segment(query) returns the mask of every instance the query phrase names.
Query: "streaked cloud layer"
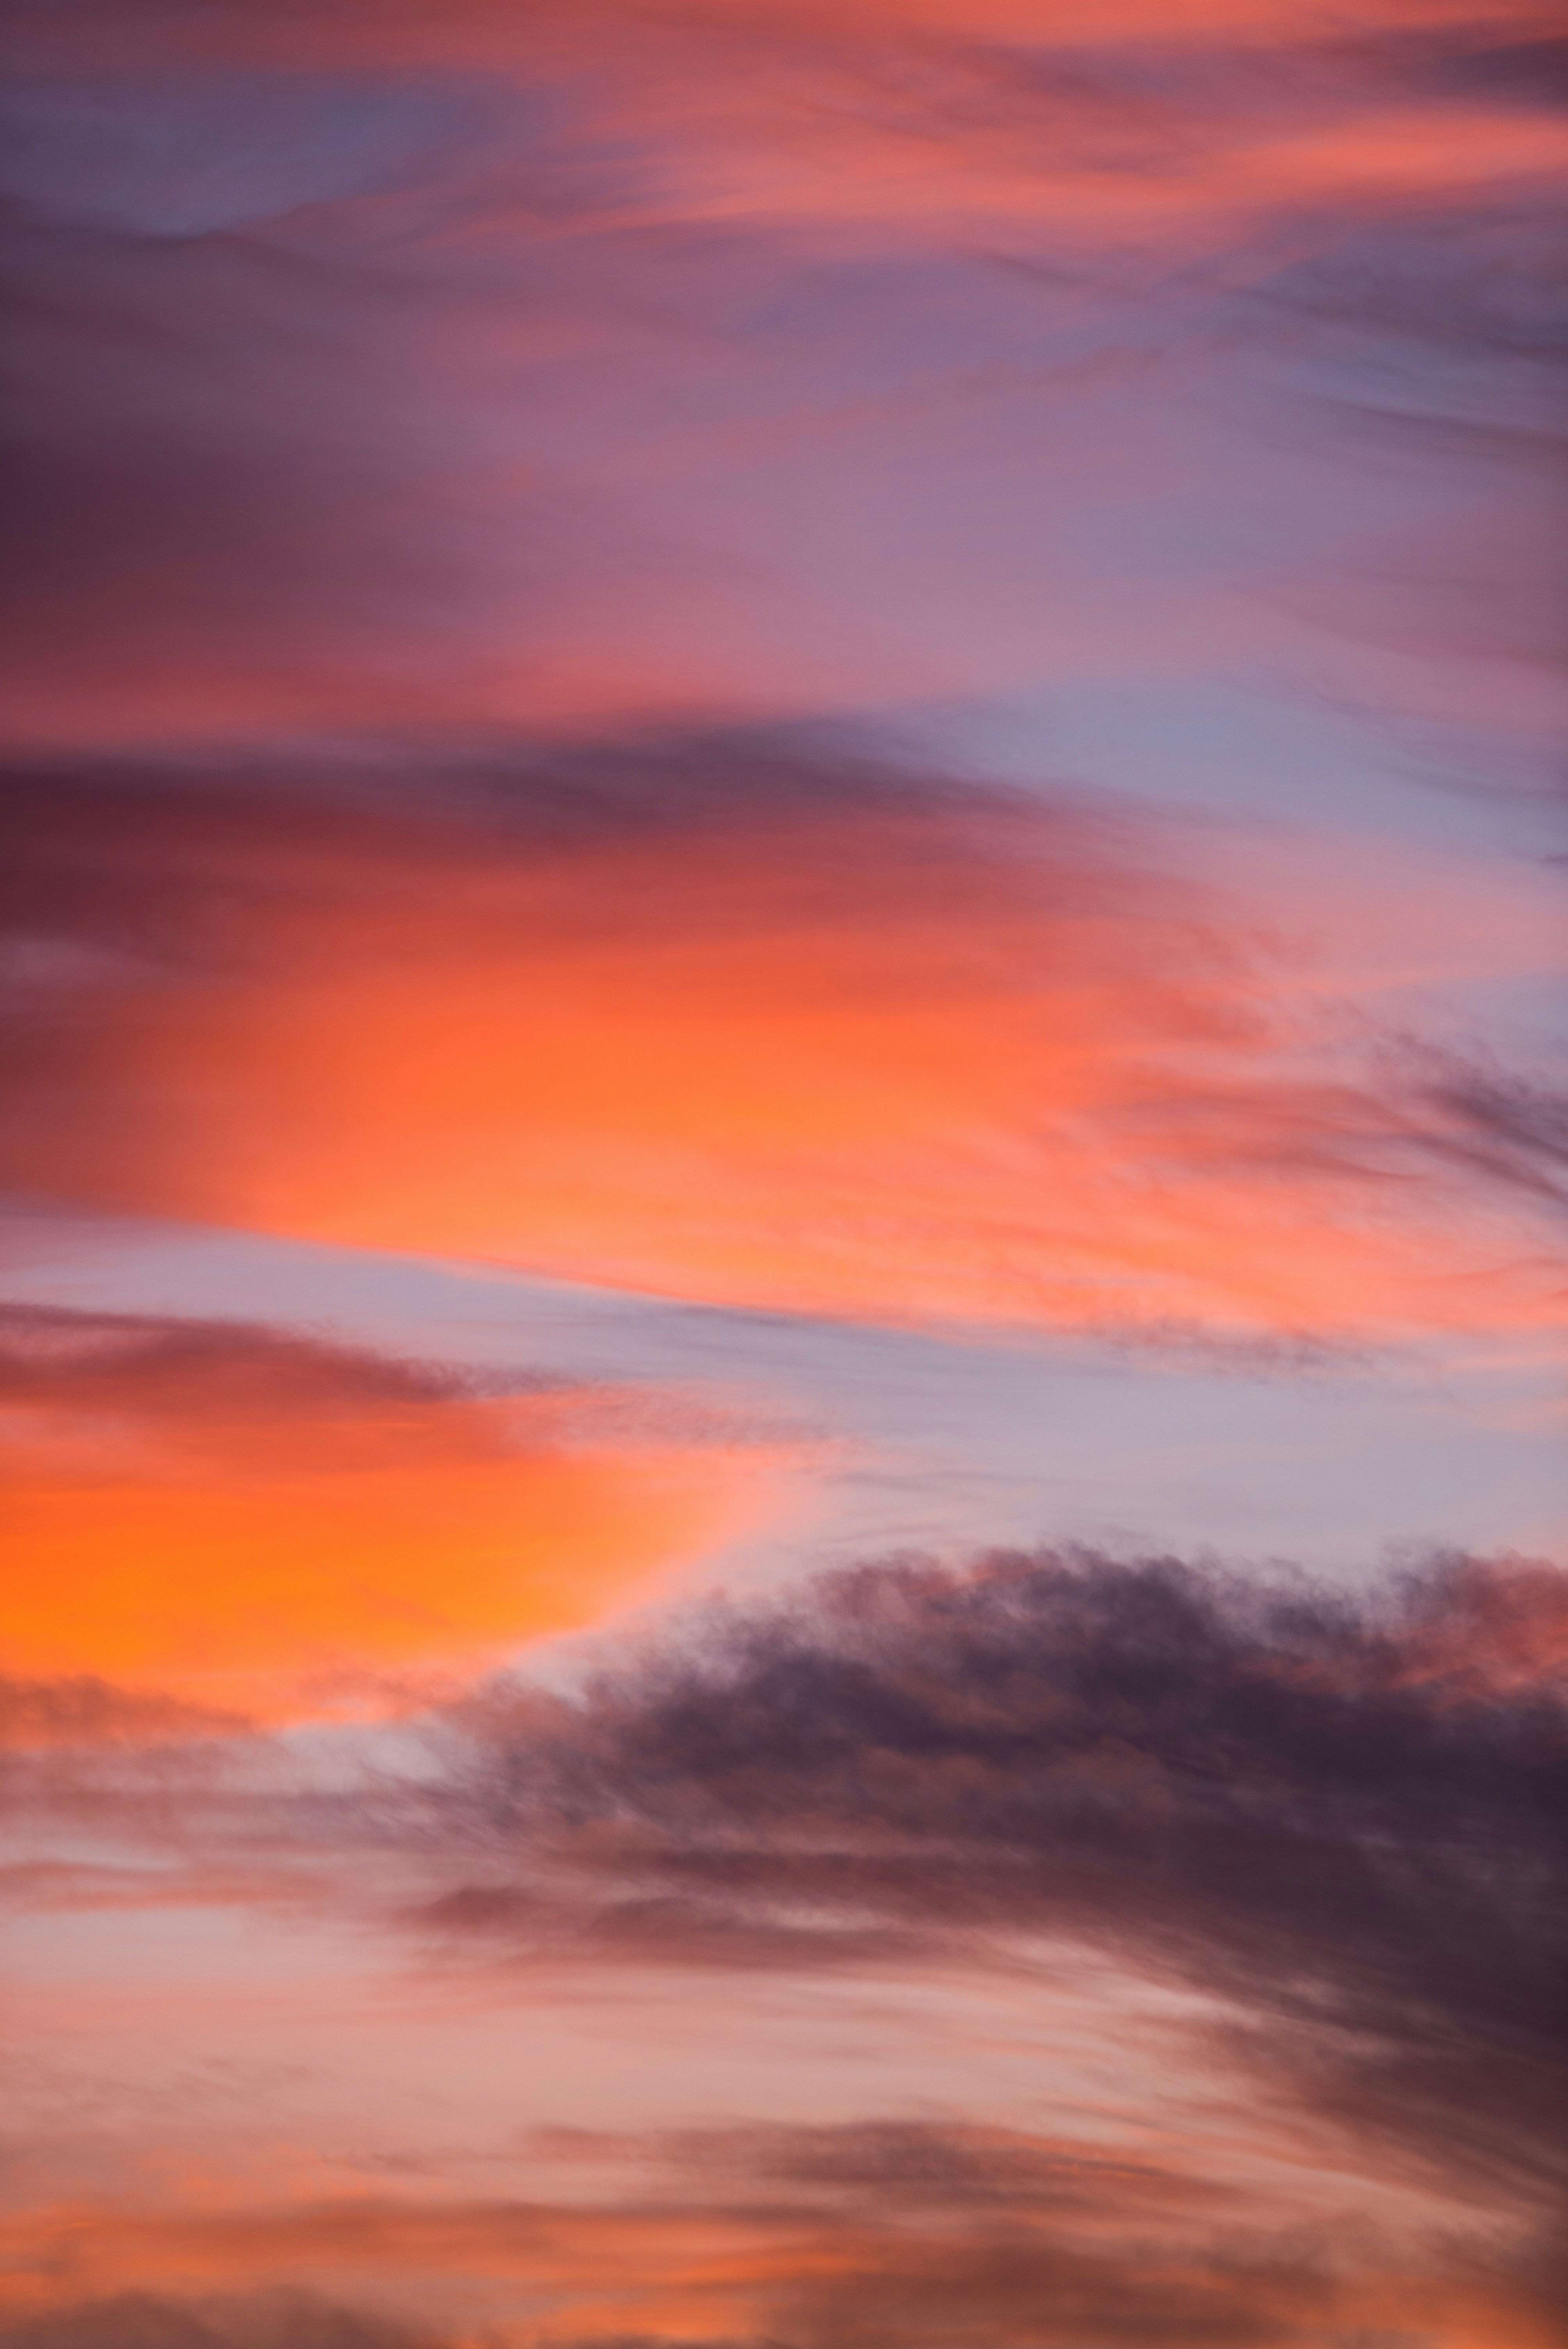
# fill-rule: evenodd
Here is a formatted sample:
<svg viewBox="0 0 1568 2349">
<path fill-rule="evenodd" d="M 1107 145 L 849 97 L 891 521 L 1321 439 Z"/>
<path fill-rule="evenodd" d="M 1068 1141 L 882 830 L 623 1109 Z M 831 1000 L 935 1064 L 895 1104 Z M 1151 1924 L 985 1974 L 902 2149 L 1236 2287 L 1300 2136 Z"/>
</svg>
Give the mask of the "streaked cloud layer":
<svg viewBox="0 0 1568 2349">
<path fill-rule="evenodd" d="M 242 785 L 50 776 L 15 792 L 17 887 L 41 930 L 24 944 L 12 1182 L 19 1189 L 358 1245 L 433 1249 L 726 1302 L 861 1314 L 1377 1341 L 1433 1329 L 1525 1330 L 1551 1322 L 1556 1285 L 1539 1217 L 1559 1197 L 1562 1112 L 1547 1087 L 1348 1010 L 1315 959 L 1250 935 L 1245 913 L 1155 862 L 1159 833 L 1068 800 L 999 796 L 753 743 L 675 740 L 648 749 L 451 773 L 427 784 L 372 775 L 322 796 L 291 777 Z M 1547 952 L 1449 876 L 1448 930 L 1505 978 Z"/>
<path fill-rule="evenodd" d="M 1319 2341 L 1404 2304 L 1446 2339 L 1545 2340 L 1563 2159 L 1561 2026 L 1564 1583 L 1554 1568 L 1451 1559 L 1375 1599 L 1085 1556 L 996 1558 L 961 1577 L 912 1565 L 859 1570 L 769 1608 L 721 1616 L 624 1663 L 573 1701 L 517 1682 L 485 1686 L 429 1720 L 426 1756 L 331 1797 L 245 1741 L 181 1774 L 176 1744 L 107 1760 L 40 1747 L 31 1795 L 197 1873 L 182 1898 L 274 1898 L 281 1864 L 317 1904 L 378 1892 L 384 1927 L 457 1962 L 463 1944 L 549 2003 L 583 1970 L 692 1969 L 692 1996 L 721 2005 L 727 1973 L 1021 1969 L 1047 2015 L 1063 1951 L 1187 1986 L 1179 2021 L 1207 2057 L 1222 2104 L 1253 2075 L 1242 2138 L 1117 2137 L 1081 2106 L 1059 2143 L 1004 2128 L 904 2122 L 698 2132 L 650 2147 L 570 2129 L 535 2147 L 563 2178 L 563 2200 L 320 2197 L 271 2210 L 229 2198 L 181 2215 L 152 2204 L 37 2214 L 13 2233 L 17 2291 L 61 2258 L 86 2288 L 144 2282 L 167 2262 L 211 2287 L 280 2274 L 300 2288 L 394 2260 L 430 2285 L 452 2262 L 559 2313 L 645 2291 L 662 2325 L 717 2311 L 748 2340 L 782 2321 L 820 2340 L 962 2339 L 965 2323 L 1043 2340 L 1223 2326 L 1238 2341 Z M 1363 2222 L 1334 2249 L 1332 2203 L 1372 2181 Z M 603 2172 L 652 2173 L 633 2199 L 605 2205 Z"/>
<path fill-rule="evenodd" d="M 29 5 L 5 34 L 12 512 L 0 894 L 0 1439 L 8 1564 L 0 1654 L 9 1980 L 0 2349 L 1548 2349 L 1563 2325 L 1564 1663 L 1563 1309 L 1561 321 L 1553 235 L 1568 150 L 1559 27 L 1504 0 L 680 0 Z"/>
</svg>

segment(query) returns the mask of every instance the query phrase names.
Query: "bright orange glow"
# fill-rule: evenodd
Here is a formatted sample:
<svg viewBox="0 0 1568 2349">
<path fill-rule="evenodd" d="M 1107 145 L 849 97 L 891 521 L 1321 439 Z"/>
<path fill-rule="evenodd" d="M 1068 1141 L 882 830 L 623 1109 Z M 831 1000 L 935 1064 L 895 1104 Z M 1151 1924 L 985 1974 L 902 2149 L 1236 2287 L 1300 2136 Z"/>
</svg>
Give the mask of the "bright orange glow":
<svg viewBox="0 0 1568 2349">
<path fill-rule="evenodd" d="M 465 1399 L 182 1424 L 30 1408 L 6 1414 L 24 1466 L 4 1497 L 8 1566 L 2 1630 L 7 1669 L 26 1674 L 102 1673 L 126 1684 L 168 1684 L 259 1711 L 286 1713 L 330 1701 L 335 1673 L 482 1661 L 521 1640 L 583 1622 L 670 1565 L 701 1555 L 767 1509 L 766 1477 L 754 1457 L 699 1443 L 582 1441 L 557 1398 L 497 1402 Z"/>
<path fill-rule="evenodd" d="M 1215 914 L 1177 884 L 1155 882 L 1068 820 L 1021 819 L 989 839 L 921 810 L 633 836 L 513 857 L 385 828 L 351 889 L 329 842 L 277 872 L 242 968 L 170 1008 L 164 991 L 103 999 L 108 1052 L 75 1125 L 51 1104 L 12 1158 L 22 1183 L 315 1239 L 483 1257 L 567 1276 L 720 1301 L 885 1319 L 944 1316 L 1049 1327 L 1197 1325 L 1242 1336 L 1305 1330 L 1381 1340 L 1429 1330 L 1525 1328 L 1553 1317 L 1552 1284 L 1528 1226 L 1459 1203 L 1434 1160 L 1322 1040 L 1331 1032 L 1314 971 L 1248 960 Z M 1385 922 L 1385 957 L 1399 976 L 1398 923 Z M 1426 910 L 1412 955 L 1428 957 L 1437 913 Z"/>
</svg>

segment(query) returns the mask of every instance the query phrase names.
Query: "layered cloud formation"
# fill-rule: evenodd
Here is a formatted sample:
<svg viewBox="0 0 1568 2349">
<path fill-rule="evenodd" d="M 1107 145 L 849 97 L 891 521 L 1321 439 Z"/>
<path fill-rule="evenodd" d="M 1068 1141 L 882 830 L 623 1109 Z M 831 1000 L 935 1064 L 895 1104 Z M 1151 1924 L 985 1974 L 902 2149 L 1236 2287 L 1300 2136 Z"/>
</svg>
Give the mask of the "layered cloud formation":
<svg viewBox="0 0 1568 2349">
<path fill-rule="evenodd" d="M 1559 27 L 1512 0 L 686 0 L 25 4 L 5 30 L 12 642 L 0 772 L 0 1193 L 21 1247 L 0 1329 L 7 1587 L 0 1621 L 0 1752 L 14 1971 L 0 2219 L 0 2349 L 1543 2349 L 1563 2315 L 1568 1602 L 1561 1564 L 1562 1217 L 1560 358 L 1554 221 L 1568 150 Z"/>
<path fill-rule="evenodd" d="M 348 1796 L 292 1787 L 247 1741 L 181 1779 L 170 1750 L 94 1770 L 58 1752 L 19 1784 L 145 1846 L 173 1840 L 198 1867 L 290 1857 L 320 1901 L 381 1882 L 384 1925 L 527 1968 L 752 1970 L 1030 1968 L 1049 2006 L 1052 1952 L 1098 1951 L 1101 1964 L 1189 1986 L 1182 2023 L 1224 2070 L 1250 2072 L 1261 2135 L 1244 2191 L 1192 2143 L 1172 2168 L 1128 2144 L 909 2123 L 710 2133 L 651 2146 L 571 2132 L 549 2149 L 599 2187 L 589 2205 L 323 2200 L 294 2211 L 41 2215 L 13 2238 L 18 2274 L 58 2258 L 68 2228 L 72 2272 L 109 2286 L 158 2272 L 163 2260 L 213 2283 L 283 2273 L 303 2286 L 392 2257 L 416 2273 L 455 2261 L 543 2289 L 553 2322 L 603 2258 L 630 2276 L 652 2255 L 669 2296 L 745 2312 L 737 2338 L 961 2341 L 980 2322 L 1000 2341 L 1207 2337 L 1307 2344 L 1405 2312 L 1480 2327 L 1432 2337 L 1544 2342 L 1563 2174 L 1563 1662 L 1568 1602 L 1557 1570 L 1447 1560 L 1357 1604 L 1319 1588 L 1088 1557 L 998 1557 L 961 1575 L 912 1563 L 861 1569 L 779 1604 L 726 1613 L 618 1667 L 574 1699 L 495 1682 L 430 1719 L 427 1760 Z M 1281 2232 L 1294 2154 L 1386 2177 L 1364 2241 Z M 606 2206 L 603 2179 L 631 2163 L 671 2181 Z"/>
<path fill-rule="evenodd" d="M 368 1246 L 423 1247 L 743 1305 L 1258 1338 L 1401 1339 L 1430 1330 L 1523 1330 L 1554 1323 L 1556 1282 L 1540 1216 L 1561 1197 L 1562 1111 L 1546 1087 L 1347 1011 L 1311 960 L 1249 935 L 1243 912 L 1156 861 L 1160 834 L 1068 799 L 999 795 L 767 742 L 676 740 L 640 749 L 461 767 L 433 781 L 374 772 L 325 790 L 284 777 L 48 775 L 13 791 L 17 1118 L 5 1155 L 11 1185 L 32 1193 Z M 1490 937 L 1490 909 L 1458 899 L 1423 922 L 1479 934 L 1458 964 L 1528 974 L 1545 943 Z"/>
<path fill-rule="evenodd" d="M 1330 26 L 1295 6 L 1130 11 L 1116 20 L 1032 6 L 853 8 L 830 25 L 815 8 L 385 9 L 138 11 L 135 36 L 93 9 L 23 13 L 13 36 L 23 555 L 18 618 L 32 647 L 17 712 L 25 736 L 57 746 L 580 723 L 693 707 L 810 713 L 884 699 L 1264 659 L 1297 663 L 1269 603 L 1294 580 L 1340 636 L 1531 665 L 1548 653 L 1539 470 L 1553 425 L 1544 187 L 1564 161 L 1547 23 L 1526 9 L 1364 8 Z M 1405 681 L 1420 704 L 1452 719 L 1506 705 L 1454 668 Z M 1512 722 L 1528 738 L 1533 690 L 1521 679 Z M 83 626 L 97 645 L 89 686 L 75 656 Z M 1364 648 L 1340 681 L 1369 686 Z"/>
</svg>

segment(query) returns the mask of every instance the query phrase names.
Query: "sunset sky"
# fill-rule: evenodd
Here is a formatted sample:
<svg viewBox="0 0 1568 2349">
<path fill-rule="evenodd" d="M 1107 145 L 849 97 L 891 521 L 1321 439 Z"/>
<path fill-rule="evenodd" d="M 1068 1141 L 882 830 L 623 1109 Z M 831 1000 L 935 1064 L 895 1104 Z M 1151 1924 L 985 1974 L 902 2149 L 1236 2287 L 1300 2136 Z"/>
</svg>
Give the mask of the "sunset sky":
<svg viewBox="0 0 1568 2349">
<path fill-rule="evenodd" d="M 0 1123 L 0 1776 L 6 1806 L 0 2349 L 1557 2349 L 1568 2337 L 1564 1822 L 1568 1816 L 1563 746 L 1568 731 L 1562 277 L 1568 47 L 1553 10 L 1471 0 L 16 0 L 4 34 L 9 384 Z"/>
</svg>

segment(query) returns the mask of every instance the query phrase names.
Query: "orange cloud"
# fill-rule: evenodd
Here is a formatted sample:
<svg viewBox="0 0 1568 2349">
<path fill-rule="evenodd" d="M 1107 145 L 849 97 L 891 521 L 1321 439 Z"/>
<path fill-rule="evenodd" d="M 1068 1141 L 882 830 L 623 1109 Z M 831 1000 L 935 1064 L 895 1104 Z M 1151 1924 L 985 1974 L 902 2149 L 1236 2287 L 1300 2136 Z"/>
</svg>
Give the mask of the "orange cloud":
<svg viewBox="0 0 1568 2349">
<path fill-rule="evenodd" d="M 325 1702 L 344 1675 L 480 1661 L 527 1638 L 589 1620 L 611 1599 L 730 1537 L 766 1507 L 768 1455 L 707 1440 L 701 1427 L 660 1432 L 605 1412 L 610 1398 L 541 1392 L 486 1397 L 427 1371 L 256 1330 L 19 1316 L 0 1415 L 6 1456 L 7 1584 L 0 1619 L 9 1670 L 32 1676 L 102 1674 L 130 1685 L 158 1683 L 268 1712 Z"/>
<path fill-rule="evenodd" d="M 761 47 L 789 34 L 823 43 L 954 36 L 1094 50 L 1118 41 L 1154 40 L 1165 47 L 1193 42 L 1265 46 L 1377 39 L 1379 35 L 1523 37 L 1551 19 L 1532 0 L 1360 0 L 1336 21 L 1311 0 L 1110 0 L 1089 19 L 1076 0 L 851 0 L 848 5 L 828 6 L 823 0 L 685 0 L 677 12 L 650 0 L 585 0 L 582 7 L 533 10 L 523 17 L 504 0 L 469 0 L 438 14 L 426 0 L 336 0 L 313 12 L 308 27 L 253 10 L 246 17 L 232 12 L 211 34 L 170 11 L 170 27 L 183 47 L 271 51 L 283 45 L 361 54 L 366 44 L 401 56 L 412 46 L 462 56 L 481 43 L 492 56 L 514 55 L 560 38 L 564 27 L 617 23 L 672 40 L 695 34 L 716 53 L 727 34 Z"/>
<path fill-rule="evenodd" d="M 40 981 L 57 1009 L 5 1156 L 8 1179 L 28 1190 L 344 1243 L 469 1256 L 715 1301 L 865 1316 L 1385 1340 L 1428 1330 L 1532 1327 L 1555 1311 L 1522 1121 L 1494 1118 L 1478 1090 L 1339 1050 L 1322 978 L 1253 952 L 1220 906 L 1148 868 L 1137 843 L 1070 811 L 947 796 L 677 746 L 639 782 L 636 761 L 522 778 L 515 792 L 438 817 L 406 800 L 361 812 L 283 797 L 89 791 L 90 843 L 57 790 L 31 843 L 82 942 Z M 130 953 L 102 954 L 105 891 Z"/>
<path fill-rule="evenodd" d="M 7 2268 L 0 2309 L 19 2317 L 140 2286 L 185 2296 L 280 2285 L 350 2298 L 444 2323 L 443 2336 L 521 2349 L 609 2349 L 613 2340 L 724 2344 L 742 2334 L 901 2349 L 915 2337 L 944 2349 L 981 2339 L 1068 2349 L 1088 2337 L 1109 2344 L 1166 2339 L 1222 2339 L 1246 2349 L 1346 2349 L 1373 2330 L 1418 2328 L 1423 2349 L 1553 2349 L 1553 2313 L 1531 2276 L 1529 2251 L 1511 2276 L 1509 2248 L 1495 2240 L 1487 2258 L 1364 2239 L 1332 2255 L 1315 2235 L 1278 2238 L 1246 2209 L 1226 2229 L 1203 2213 L 1172 2233 L 1138 2189 L 1089 2211 L 1058 2208 L 1059 2181 L 1043 2179 L 1037 2194 L 942 2192 L 945 2131 L 908 2129 L 911 2154 L 928 2167 L 934 2191 L 888 2192 L 884 2209 L 868 2211 L 849 2178 L 846 2210 L 820 2192 L 741 2171 L 751 2200 L 716 2170 L 701 2197 L 667 2191 L 616 2205 L 394 2198 L 242 2206 L 59 2207 L 0 2225 Z M 972 2131 L 981 2169 L 995 2132 Z M 113 2336 L 84 2325 L 78 2339 L 98 2349 Z"/>
</svg>

